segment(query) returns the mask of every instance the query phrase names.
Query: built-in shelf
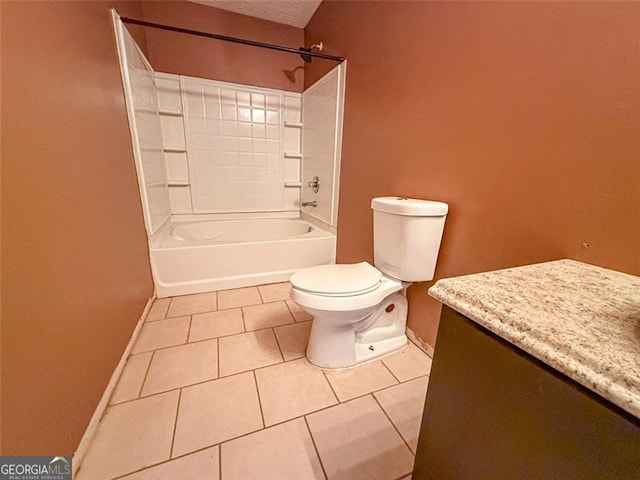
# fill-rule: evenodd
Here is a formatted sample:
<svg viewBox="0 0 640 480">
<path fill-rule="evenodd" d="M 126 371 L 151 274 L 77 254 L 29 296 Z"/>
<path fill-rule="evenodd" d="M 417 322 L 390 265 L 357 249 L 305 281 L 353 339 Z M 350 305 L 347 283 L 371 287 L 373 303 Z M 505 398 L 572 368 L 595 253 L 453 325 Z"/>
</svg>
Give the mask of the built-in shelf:
<svg viewBox="0 0 640 480">
<path fill-rule="evenodd" d="M 183 113 L 180 111 L 160 110 L 159 109 L 159 113 L 160 115 L 169 116 L 174 116 L 179 117 L 183 116 Z"/>
<path fill-rule="evenodd" d="M 284 152 L 284 157 L 287 158 L 291 158 L 302 159 L 303 156 L 302 153 L 288 152 Z"/>
<path fill-rule="evenodd" d="M 168 186 L 190 186 L 190 182 L 187 180 L 167 180 Z"/>
<path fill-rule="evenodd" d="M 182 146 L 164 146 L 163 149 L 164 152 L 179 153 L 186 153 L 186 147 Z"/>
<path fill-rule="evenodd" d="M 285 127 L 302 128 L 302 126 L 303 126 L 301 122 L 297 122 L 285 121 L 284 124 Z"/>
<path fill-rule="evenodd" d="M 300 182 L 289 182 L 285 181 L 284 183 L 284 187 L 287 188 L 302 188 L 302 183 Z"/>
</svg>

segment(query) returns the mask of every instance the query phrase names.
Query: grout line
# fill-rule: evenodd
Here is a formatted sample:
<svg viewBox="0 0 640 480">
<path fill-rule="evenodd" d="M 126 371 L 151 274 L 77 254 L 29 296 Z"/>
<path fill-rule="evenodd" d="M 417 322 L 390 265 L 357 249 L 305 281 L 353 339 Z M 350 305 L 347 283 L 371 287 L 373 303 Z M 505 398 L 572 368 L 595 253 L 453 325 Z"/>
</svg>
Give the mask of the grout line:
<svg viewBox="0 0 640 480">
<path fill-rule="evenodd" d="M 173 454 L 175 439 L 179 414 L 181 400 L 182 390 L 180 388 L 176 411 L 176 417 L 174 423 L 173 433 L 172 437 L 170 453 L 170 458 L 172 458 Z"/>
<path fill-rule="evenodd" d="M 171 309 L 171 305 L 176 297 L 169 297 L 170 299 L 166 312 L 164 314 L 163 319 L 166 319 L 171 317 L 168 317 L 169 312 Z"/>
<path fill-rule="evenodd" d="M 218 308 L 218 303 L 219 295 L 218 291 L 215 291 L 215 309 L 217 312 Z"/>
<path fill-rule="evenodd" d="M 148 353 L 154 351 L 163 350 L 185 345 L 190 344 L 199 343 L 209 341 L 216 339 L 231 337 L 239 335 L 246 333 L 255 332 L 266 330 L 273 328 L 273 327 L 258 328 L 260 329 L 246 331 L 224 335 L 216 336 L 208 338 L 200 339 L 189 342 L 181 343 L 179 344 L 160 347 L 154 349 L 137 352 L 131 355 L 138 355 L 144 353 Z M 279 325 L 277 326 L 292 325 L 296 323 L 289 323 L 287 324 Z M 243 326 L 244 324 L 244 318 L 243 320 Z"/>
<path fill-rule="evenodd" d="M 264 419 L 264 415 L 261 398 L 257 382 L 257 378 L 256 375 L 255 370 L 252 371 L 253 375 L 254 383 L 256 389 L 261 417 L 263 426 L 263 429 L 266 428 L 266 423 Z"/>
<path fill-rule="evenodd" d="M 308 424 L 308 421 L 305 415 L 303 418 L 313 445 L 317 456 L 321 466 L 322 471 L 324 475 L 325 479 L 329 479 L 327 474 L 317 447 L 315 440 Z"/>
<path fill-rule="evenodd" d="M 221 444 L 219 444 L 217 445 L 218 455 L 218 480 L 221 480 L 222 478 L 222 451 Z"/>
<path fill-rule="evenodd" d="M 414 457 L 415 457 L 415 453 L 401 433 L 391 418 L 383 407 L 375 396 L 375 395 L 371 394 L 371 396 L 382 411 L 402 440 Z"/>
<path fill-rule="evenodd" d="M 281 348 L 274 328 L 272 327 L 271 329 L 277 346 L 283 362 L 285 362 L 284 356 L 282 352 L 282 348 Z"/>
<path fill-rule="evenodd" d="M 329 380 L 329 379 L 326 372 L 322 370 L 322 372 L 326 381 L 329 385 L 332 392 L 338 403 L 338 404 L 343 403 L 340 399 L 335 391 L 333 386 Z"/>
<path fill-rule="evenodd" d="M 150 321 L 153 322 L 164 320 L 168 320 L 182 317 L 194 315 L 194 314 L 209 313 L 218 311 L 217 309 L 211 310 L 208 309 L 206 310 L 188 313 L 183 313 L 179 315 L 168 317 L 161 319 Z"/>
<path fill-rule="evenodd" d="M 244 307 L 240 307 L 241 314 L 243 327 L 243 332 L 247 332 L 246 324 L 245 320 L 245 316 Z"/>
<path fill-rule="evenodd" d="M 155 351 L 151 351 L 152 354 L 145 372 L 142 383 L 141 384 L 136 399 L 138 399 L 142 398 L 142 392 L 144 385 L 146 382 L 150 369 L 153 359 L 155 355 Z"/>
<path fill-rule="evenodd" d="M 428 375 L 422 375 L 424 376 L 417 377 L 402 383 L 398 383 L 380 388 L 376 389 L 370 391 L 344 400 L 339 401 L 339 403 L 347 403 L 353 400 L 359 399 L 364 397 L 368 395 L 372 395 L 398 386 L 411 381 L 426 377 L 428 378 Z M 326 377 L 326 372 L 325 375 Z"/>
<path fill-rule="evenodd" d="M 218 360 L 218 377 L 209 379 L 194 383 L 177 387 L 170 389 L 131 399 L 116 403 L 111 405 L 121 405 L 142 399 L 144 399 L 170 392 L 199 385 L 213 381 L 247 373 L 248 372 L 266 369 L 272 367 L 286 363 L 292 363 L 300 360 L 304 360 L 305 356 L 295 358 L 266 365 L 251 369 L 220 376 L 219 370 L 220 364 Z M 358 396 L 343 400 L 340 400 L 327 376 L 327 372 L 320 370 L 324 375 L 338 403 L 345 403 L 371 394 L 389 389 L 405 383 L 425 377 L 429 378 L 429 375 L 424 375 L 401 382 L 362 394 Z M 143 387 L 151 364 L 151 360 L 143 383 Z M 218 359 L 219 357 L 219 343 L 218 345 Z M 208 341 L 218 339 L 209 339 Z M 142 386 L 140 392 L 142 391 Z"/>
<path fill-rule="evenodd" d="M 140 473 L 144 471 L 150 470 L 154 468 L 183 458 L 203 451 L 220 445 L 218 444 L 214 444 L 174 457 L 170 457 L 166 460 L 150 465 L 144 467 L 134 471 L 128 472 L 119 476 L 115 477 L 109 480 L 119 480 L 127 477 L 134 474 Z"/>
<path fill-rule="evenodd" d="M 189 323 L 187 331 L 187 335 L 186 342 L 187 344 L 191 342 L 189 342 L 191 329 L 193 321 L 193 314 L 189 315 Z"/>
<path fill-rule="evenodd" d="M 257 286 L 256 287 L 256 288 L 258 291 L 261 302 L 263 304 L 265 303 L 261 292 L 259 287 L 263 285 L 259 285 Z"/>
<path fill-rule="evenodd" d="M 389 372 L 395 380 L 399 383 L 404 383 L 399 380 L 399 379 L 386 364 L 383 359 L 380 359 L 380 361 Z"/>
<path fill-rule="evenodd" d="M 216 371 L 217 377 L 215 378 L 220 378 L 220 343 L 218 339 L 216 339 L 217 359 L 217 366 Z"/>
</svg>

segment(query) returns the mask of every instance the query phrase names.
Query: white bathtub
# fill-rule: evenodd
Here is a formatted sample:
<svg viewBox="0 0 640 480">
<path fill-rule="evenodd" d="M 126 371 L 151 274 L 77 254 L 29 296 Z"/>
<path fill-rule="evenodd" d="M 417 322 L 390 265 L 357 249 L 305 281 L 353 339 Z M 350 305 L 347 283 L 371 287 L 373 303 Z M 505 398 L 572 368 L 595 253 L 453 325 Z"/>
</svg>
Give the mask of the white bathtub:
<svg viewBox="0 0 640 480">
<path fill-rule="evenodd" d="M 291 274 L 297 270 L 305 267 L 335 262 L 336 248 L 336 236 L 302 219 L 264 219 L 217 220 L 209 221 L 171 221 L 152 237 L 150 250 L 151 264 L 157 296 L 162 297 L 241 287 L 288 280 Z"/>
</svg>

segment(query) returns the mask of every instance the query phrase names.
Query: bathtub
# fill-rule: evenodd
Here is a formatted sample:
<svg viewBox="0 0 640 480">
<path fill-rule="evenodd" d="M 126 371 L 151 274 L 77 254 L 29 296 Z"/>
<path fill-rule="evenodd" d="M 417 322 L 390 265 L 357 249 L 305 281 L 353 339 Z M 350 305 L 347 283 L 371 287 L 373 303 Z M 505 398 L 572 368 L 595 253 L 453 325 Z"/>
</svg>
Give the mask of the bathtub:
<svg viewBox="0 0 640 480">
<path fill-rule="evenodd" d="M 150 244 L 151 267 L 158 297 L 163 297 L 250 286 L 288 280 L 291 274 L 299 269 L 315 265 L 335 263 L 336 247 L 336 238 L 334 234 L 304 220 L 295 218 L 182 221 L 173 219 L 162 227 L 152 238 Z"/>
</svg>

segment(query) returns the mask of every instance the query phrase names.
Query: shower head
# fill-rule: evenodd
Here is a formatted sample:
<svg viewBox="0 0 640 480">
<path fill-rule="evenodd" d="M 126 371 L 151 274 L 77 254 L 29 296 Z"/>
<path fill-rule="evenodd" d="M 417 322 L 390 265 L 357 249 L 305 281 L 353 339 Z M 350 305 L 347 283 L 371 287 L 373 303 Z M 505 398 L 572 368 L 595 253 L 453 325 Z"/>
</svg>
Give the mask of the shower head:
<svg viewBox="0 0 640 480">
<path fill-rule="evenodd" d="M 300 47 L 297 49 L 304 53 L 300 53 L 301 58 L 307 63 L 311 63 L 313 57 L 303 52 L 311 52 L 315 49 L 319 51 L 320 53 L 323 49 L 323 44 L 324 43 L 320 42 L 317 44 L 315 44 L 310 47 Z"/>
</svg>

